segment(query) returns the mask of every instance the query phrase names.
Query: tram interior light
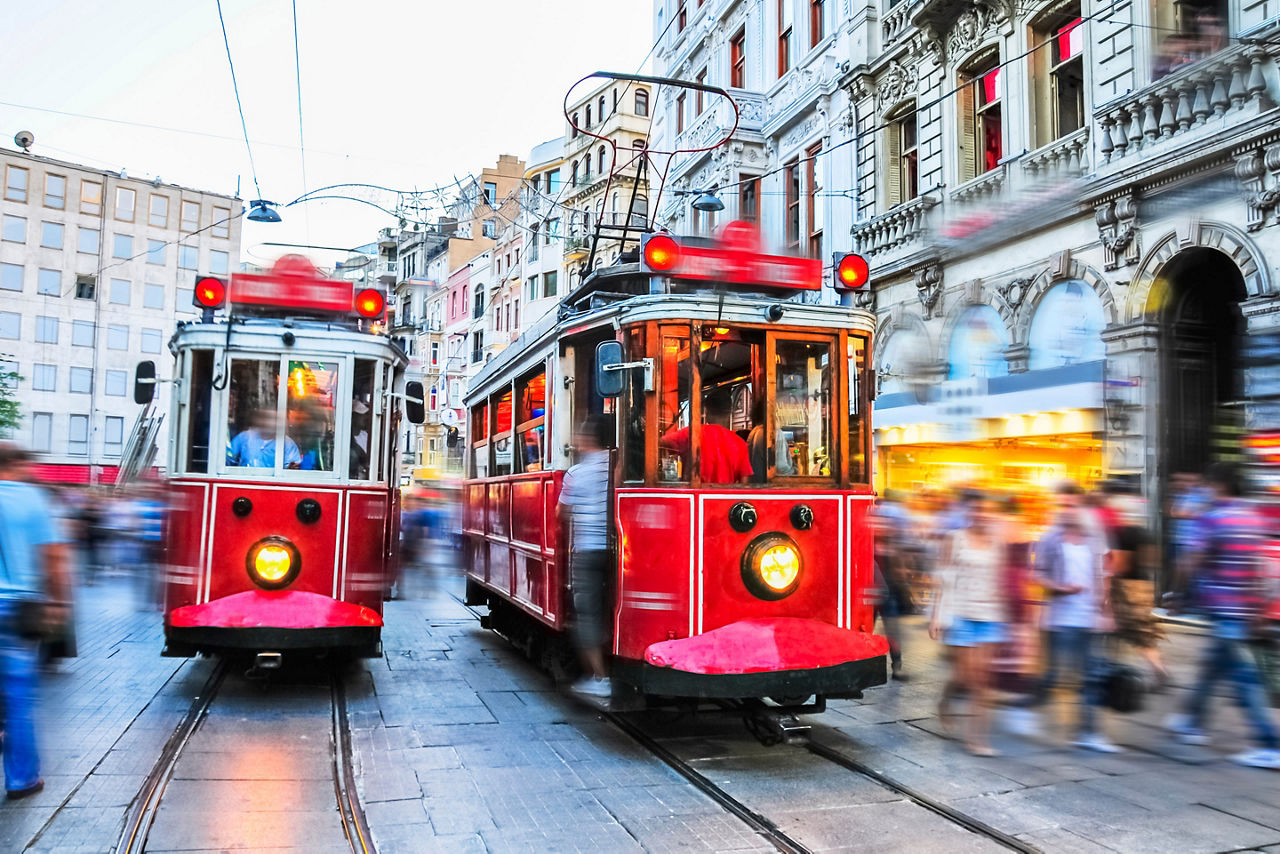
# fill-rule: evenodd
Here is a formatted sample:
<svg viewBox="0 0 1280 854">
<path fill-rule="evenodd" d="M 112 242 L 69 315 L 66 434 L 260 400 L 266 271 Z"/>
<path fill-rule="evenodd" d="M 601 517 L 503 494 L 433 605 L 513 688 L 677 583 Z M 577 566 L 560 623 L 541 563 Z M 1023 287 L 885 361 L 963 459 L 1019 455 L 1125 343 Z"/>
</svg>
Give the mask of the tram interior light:
<svg viewBox="0 0 1280 854">
<path fill-rule="evenodd" d="M 206 276 L 198 279 L 193 292 L 193 300 L 195 305 L 202 308 L 214 309 L 222 307 L 226 299 L 227 290 L 225 281 L 216 277 Z"/>
<path fill-rule="evenodd" d="M 357 314 L 364 318 L 374 318 L 379 316 L 385 311 L 385 298 L 381 292 L 371 288 L 359 291 L 355 296 L 354 307 Z"/>
</svg>

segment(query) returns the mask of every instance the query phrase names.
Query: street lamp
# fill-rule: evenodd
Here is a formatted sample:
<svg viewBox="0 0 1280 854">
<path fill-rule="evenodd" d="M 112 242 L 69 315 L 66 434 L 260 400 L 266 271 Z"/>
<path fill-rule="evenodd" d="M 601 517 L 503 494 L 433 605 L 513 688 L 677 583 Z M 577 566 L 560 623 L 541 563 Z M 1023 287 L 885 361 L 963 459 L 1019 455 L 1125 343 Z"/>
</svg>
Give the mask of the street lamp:
<svg viewBox="0 0 1280 854">
<path fill-rule="evenodd" d="M 693 209 L 707 213 L 711 213 L 723 211 L 725 207 L 724 203 L 718 198 L 712 190 L 704 190 L 692 203 Z"/>
<path fill-rule="evenodd" d="M 275 223 L 281 222 L 281 218 L 278 212 L 271 206 L 275 203 L 259 199 L 250 202 L 250 209 L 246 219 L 256 222 Z"/>
</svg>

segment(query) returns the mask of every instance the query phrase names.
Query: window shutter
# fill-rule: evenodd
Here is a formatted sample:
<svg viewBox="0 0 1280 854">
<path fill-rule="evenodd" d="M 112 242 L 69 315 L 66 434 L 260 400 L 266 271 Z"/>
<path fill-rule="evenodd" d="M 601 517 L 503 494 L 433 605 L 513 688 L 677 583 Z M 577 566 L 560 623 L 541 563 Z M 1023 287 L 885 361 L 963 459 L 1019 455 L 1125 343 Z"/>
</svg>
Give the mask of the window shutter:
<svg viewBox="0 0 1280 854">
<path fill-rule="evenodd" d="M 960 146 L 959 169 L 959 183 L 964 183 L 976 177 L 976 164 L 979 155 L 975 130 L 975 93 L 976 85 L 971 78 L 961 77 L 963 84 L 957 93 L 956 104 Z"/>
<path fill-rule="evenodd" d="M 901 187 L 901 122 L 893 122 L 886 130 L 885 144 L 884 149 L 886 153 L 886 209 L 903 202 Z"/>
</svg>

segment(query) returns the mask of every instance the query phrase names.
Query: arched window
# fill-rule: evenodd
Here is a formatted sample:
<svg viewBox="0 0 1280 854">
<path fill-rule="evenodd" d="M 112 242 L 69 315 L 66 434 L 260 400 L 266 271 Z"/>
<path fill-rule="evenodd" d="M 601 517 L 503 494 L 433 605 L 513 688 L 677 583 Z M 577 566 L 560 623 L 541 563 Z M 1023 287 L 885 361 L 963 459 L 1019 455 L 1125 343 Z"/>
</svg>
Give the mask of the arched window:
<svg viewBox="0 0 1280 854">
<path fill-rule="evenodd" d="M 592 124 L 592 108 L 589 103 L 585 108 L 585 127 L 589 128 Z"/>
<path fill-rule="evenodd" d="M 617 112 L 618 103 L 619 99 L 618 91 L 615 86 L 612 91 L 612 112 L 615 113 Z"/>
<path fill-rule="evenodd" d="M 648 117 L 649 113 L 649 94 L 647 90 L 643 89 L 637 89 L 635 96 L 635 115 Z"/>
<path fill-rule="evenodd" d="M 877 366 L 880 393 L 887 394 L 911 391 L 911 381 L 916 380 L 927 359 L 925 355 L 926 342 L 919 329 L 912 327 L 898 328 L 891 334 L 882 351 Z"/>
<path fill-rule="evenodd" d="M 603 175 L 606 170 L 606 149 L 603 144 L 598 147 L 598 172 Z"/>
<path fill-rule="evenodd" d="M 579 180 L 579 167 L 577 162 L 573 162 L 571 169 L 571 178 L 572 184 L 577 185 Z"/>
<path fill-rule="evenodd" d="M 1029 369 L 1035 370 L 1102 360 L 1106 356 L 1101 334 L 1106 322 L 1101 299 L 1087 283 L 1077 280 L 1069 280 L 1056 285 L 1044 294 L 1036 308 L 1029 331 L 1028 342 L 1030 348 Z"/>
<path fill-rule="evenodd" d="M 578 126 L 579 114 L 575 112 L 572 116 L 571 138 L 577 138 L 579 134 Z"/>
<path fill-rule="evenodd" d="M 598 114 L 601 121 L 605 120 L 606 114 L 606 99 L 602 94 L 597 101 Z"/>
<path fill-rule="evenodd" d="M 634 227 L 643 227 L 647 226 L 648 212 L 647 197 L 638 194 L 632 201 L 631 208 L 631 225 Z"/>
<path fill-rule="evenodd" d="M 986 305 L 976 305 L 967 309 L 952 332 L 948 354 L 950 367 L 948 379 L 987 378 L 1008 375 L 1008 365 L 1003 352 L 1008 344 L 1008 336 L 1000 315 L 993 307 Z"/>
<path fill-rule="evenodd" d="M 581 161 L 583 166 L 582 172 L 584 181 L 589 180 L 591 173 L 591 159 L 589 151 L 588 152 Z"/>
</svg>

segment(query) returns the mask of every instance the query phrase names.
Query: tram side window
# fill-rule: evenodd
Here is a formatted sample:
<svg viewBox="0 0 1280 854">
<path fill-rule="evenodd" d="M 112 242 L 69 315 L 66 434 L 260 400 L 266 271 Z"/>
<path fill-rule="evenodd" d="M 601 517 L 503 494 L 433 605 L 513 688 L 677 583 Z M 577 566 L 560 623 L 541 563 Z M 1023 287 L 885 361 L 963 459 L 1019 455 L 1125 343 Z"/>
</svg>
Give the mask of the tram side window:
<svg viewBox="0 0 1280 854">
<path fill-rule="evenodd" d="M 193 350 L 189 355 L 191 362 L 191 378 L 189 408 L 187 416 L 187 471 L 193 473 L 207 473 L 209 469 L 209 457 L 211 413 L 213 354 L 212 350 Z"/>
<path fill-rule="evenodd" d="M 370 453 L 373 433 L 373 403 L 376 362 L 357 359 L 354 364 L 348 472 L 349 478 L 355 480 L 367 480 L 369 476 Z"/>
<path fill-rule="evenodd" d="M 780 341 L 776 345 L 775 423 L 779 435 L 778 440 L 791 467 L 791 475 L 801 477 L 828 477 L 832 475 L 831 447 L 832 431 L 831 345 L 825 342 Z"/>
<path fill-rule="evenodd" d="M 279 362 L 274 360 L 232 359 L 229 384 L 228 427 L 227 466 L 253 468 L 277 468 L 277 447 L 283 442 L 283 463 L 285 468 L 298 469 L 302 462 L 297 442 L 285 435 L 278 418 Z"/>
<path fill-rule="evenodd" d="M 494 395 L 490 400 L 493 412 L 494 422 L 492 440 L 493 459 L 492 472 L 493 476 L 503 476 L 513 474 L 513 428 L 512 393 L 509 389 L 503 393 Z"/>
<path fill-rule="evenodd" d="M 629 375 L 625 391 L 624 428 L 624 454 L 623 477 L 625 481 L 642 481 L 644 477 L 646 445 L 645 436 L 646 396 L 642 374 L 633 370 Z M 639 361 L 647 356 L 644 329 L 636 326 L 626 332 L 627 361 Z"/>
<path fill-rule="evenodd" d="M 862 388 L 869 377 L 865 374 L 866 364 L 867 342 L 864 337 L 851 335 L 848 339 L 849 417 L 848 445 L 850 460 L 849 480 L 854 483 L 869 483 L 867 459 L 868 432 L 866 428 L 866 414 L 869 408 L 867 396 L 869 389 Z"/>
<path fill-rule="evenodd" d="M 518 398 L 518 410 L 516 420 L 516 427 L 521 455 L 522 470 L 526 472 L 541 472 L 545 465 L 546 372 L 544 368 L 523 377 L 517 384 Z"/>
<path fill-rule="evenodd" d="M 339 389 L 339 372 L 337 364 L 330 362 L 291 360 L 288 363 L 287 434 L 298 447 L 299 462 L 296 468 L 307 471 L 334 471 L 336 401 Z"/>
<path fill-rule="evenodd" d="M 487 439 L 488 435 L 488 407 L 485 402 L 470 408 L 470 442 L 472 450 L 472 478 L 484 478 L 488 476 L 488 456 L 489 452 Z"/>
<path fill-rule="evenodd" d="M 689 478 L 691 450 L 688 442 L 668 442 L 662 441 L 672 434 L 687 436 L 691 421 L 691 374 L 692 368 L 689 331 L 687 327 L 663 327 L 661 335 L 661 385 L 659 405 L 659 434 L 660 438 L 658 468 L 658 478 L 662 481 L 688 482 Z"/>
</svg>

